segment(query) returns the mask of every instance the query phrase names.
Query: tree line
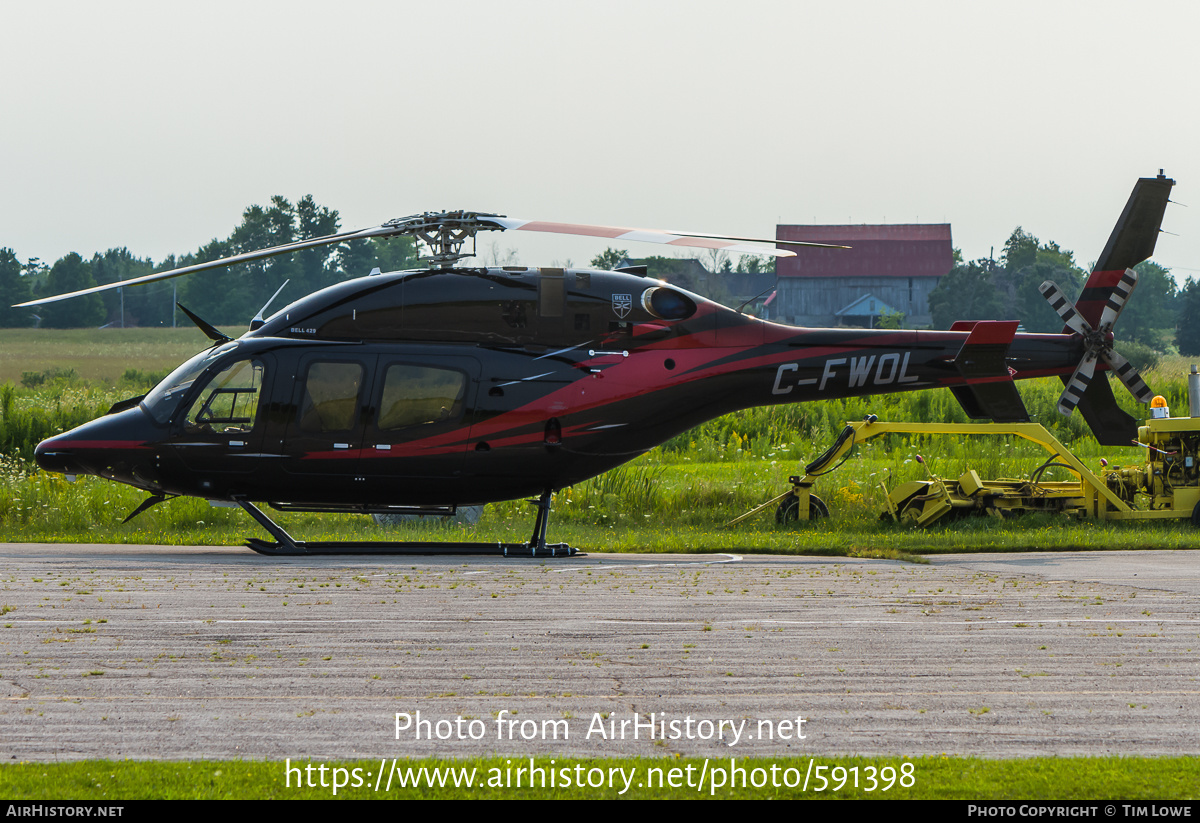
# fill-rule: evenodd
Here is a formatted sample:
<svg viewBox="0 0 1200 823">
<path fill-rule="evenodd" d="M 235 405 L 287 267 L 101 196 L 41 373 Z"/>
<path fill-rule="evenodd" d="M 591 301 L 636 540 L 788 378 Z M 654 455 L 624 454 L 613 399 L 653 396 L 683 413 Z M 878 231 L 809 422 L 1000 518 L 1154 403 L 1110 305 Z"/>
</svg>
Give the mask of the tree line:
<svg viewBox="0 0 1200 823">
<path fill-rule="evenodd" d="M 1053 280 L 1074 303 L 1089 275 L 1075 260 L 1072 252 L 1053 242 L 1044 243 L 1018 226 L 1005 242 L 999 261 L 990 257 L 966 262 L 958 249 L 954 249 L 954 265 L 928 297 L 934 329 L 948 329 L 955 320 L 1017 320 L 1028 333 L 1060 333 L 1064 324 L 1037 289 L 1045 280 Z M 1200 315 L 1200 281 L 1190 278 L 1179 288 L 1168 269 L 1148 260 L 1137 267 L 1140 281 L 1122 313 L 1115 331 L 1124 350 L 1140 347 L 1159 353 L 1175 348 L 1183 355 L 1200 355 L 1200 325 L 1189 322 Z M 663 257 L 649 257 L 638 260 L 648 266 L 648 276 L 665 279 L 719 301 L 729 296 L 721 291 L 721 280 L 698 282 L 682 267 L 691 260 Z M 775 272 L 775 259 L 746 255 L 735 263 L 726 255 L 717 262 L 715 256 L 698 260 L 708 272 L 726 274 Z M 613 268 L 627 258 L 626 251 L 610 248 L 590 261 L 597 268 Z M 879 328 L 901 328 L 905 316 L 898 314 L 880 318 Z"/>
<path fill-rule="evenodd" d="M 418 265 L 416 245 L 411 238 L 374 238 L 353 241 L 170 280 L 24 309 L 13 309 L 11 305 L 44 296 L 75 291 L 336 232 L 341 228 L 337 211 L 318 205 L 310 194 L 293 203 L 280 195 L 272 198 L 268 207 L 253 205 L 244 210 L 241 222 L 226 239 L 215 239 L 191 253 L 170 256 L 157 263 L 122 247 L 85 257 L 73 251 L 49 265 L 35 258 L 21 262 L 11 248 L 0 248 L 0 327 L 172 326 L 176 321 L 176 300 L 215 325 L 246 324 L 285 281 L 289 283 L 275 308 L 330 284 L 369 273 L 374 268 L 393 272 Z M 1059 332 L 1063 324 L 1037 290 L 1042 281 L 1053 279 L 1070 299 L 1076 300 L 1088 274 L 1057 242 L 1044 243 L 1019 227 L 1011 233 L 998 260 L 989 257 L 966 262 L 955 249 L 955 265 L 932 292 L 929 299 L 934 328 L 948 328 L 955 320 L 1016 319 L 1030 332 Z M 1200 355 L 1200 324 L 1189 322 L 1200 315 L 1200 282 L 1191 277 L 1179 288 L 1168 269 L 1149 261 L 1138 265 L 1139 282 L 1118 323 L 1118 339 L 1163 351 L 1176 347 L 1182 355 Z M 736 261 L 715 250 L 703 264 L 711 272 L 756 274 L 774 271 L 774 260 L 747 255 Z M 682 262 L 675 258 L 645 257 L 650 276 L 671 276 Z M 612 269 L 628 252 L 609 248 L 591 261 L 594 266 Z"/>
<path fill-rule="evenodd" d="M 0 327 L 38 326 L 51 328 L 117 326 L 173 326 L 176 300 L 212 324 L 235 325 L 247 323 L 286 280 L 289 284 L 273 308 L 343 279 L 368 274 L 376 266 L 385 272 L 414 267 L 418 263 L 415 242 L 410 238 L 369 238 L 295 253 L 190 276 L 22 309 L 11 308 L 14 304 L 46 296 L 85 289 L 336 232 L 340 229 L 338 212 L 317 204 L 309 194 L 294 204 L 282 196 L 273 197 L 268 207 L 253 205 L 244 210 L 241 222 L 226 239 L 215 239 L 194 252 L 155 261 L 137 256 L 125 247 L 94 253 L 89 259 L 74 251 L 49 265 L 34 257 L 22 263 L 11 248 L 0 248 Z"/>
<path fill-rule="evenodd" d="M 964 263 L 959 251 L 955 249 L 955 265 L 930 294 L 929 302 L 934 328 L 946 329 L 956 320 L 1019 320 L 1025 331 L 1037 333 L 1058 333 L 1064 324 L 1037 289 L 1046 280 L 1054 281 L 1073 303 L 1078 297 L 1089 274 L 1074 261 L 1073 253 L 1052 242 L 1044 243 L 1018 226 L 1006 241 L 999 261 L 989 257 Z M 1139 277 L 1134 294 L 1126 305 L 1115 329 L 1119 341 L 1143 345 L 1160 352 L 1176 347 L 1184 355 L 1200 355 L 1200 329 L 1188 322 L 1200 309 L 1200 284 L 1190 277 L 1181 289 L 1166 268 L 1147 260 L 1136 267 Z"/>
</svg>

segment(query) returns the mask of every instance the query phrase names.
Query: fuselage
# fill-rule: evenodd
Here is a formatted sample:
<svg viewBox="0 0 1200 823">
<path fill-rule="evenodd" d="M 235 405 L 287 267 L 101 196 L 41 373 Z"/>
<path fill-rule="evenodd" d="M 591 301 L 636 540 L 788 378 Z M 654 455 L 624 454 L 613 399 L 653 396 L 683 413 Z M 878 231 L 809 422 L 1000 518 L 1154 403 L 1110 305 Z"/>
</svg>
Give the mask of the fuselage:
<svg viewBox="0 0 1200 823">
<path fill-rule="evenodd" d="M 36 460 L 50 472 L 99 475 L 158 493 L 331 507 L 474 504 L 531 495 L 577 483 L 633 458 L 707 419 L 748 407 L 965 384 L 961 354 L 969 332 L 800 328 L 767 322 L 637 273 L 492 267 L 378 274 L 330 287 L 291 304 L 245 335 L 196 355 L 143 398 L 118 405 L 109 415 L 39 444 Z M 1080 335 L 1016 335 L 1002 357 L 1013 379 L 1071 373 L 1083 352 Z"/>
</svg>

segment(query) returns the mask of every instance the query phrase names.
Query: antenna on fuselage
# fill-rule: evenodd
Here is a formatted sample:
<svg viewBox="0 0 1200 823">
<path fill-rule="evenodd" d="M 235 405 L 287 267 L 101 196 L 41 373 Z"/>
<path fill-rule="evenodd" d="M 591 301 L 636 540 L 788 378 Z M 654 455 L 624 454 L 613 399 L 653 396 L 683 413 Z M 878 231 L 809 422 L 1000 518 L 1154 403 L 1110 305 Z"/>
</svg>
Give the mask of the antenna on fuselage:
<svg viewBox="0 0 1200 823">
<path fill-rule="evenodd" d="M 291 281 L 289 279 L 285 281 L 260 309 L 250 323 L 250 330 L 253 331 L 261 327 L 265 323 L 264 314 L 266 310 L 283 289 Z"/>
</svg>

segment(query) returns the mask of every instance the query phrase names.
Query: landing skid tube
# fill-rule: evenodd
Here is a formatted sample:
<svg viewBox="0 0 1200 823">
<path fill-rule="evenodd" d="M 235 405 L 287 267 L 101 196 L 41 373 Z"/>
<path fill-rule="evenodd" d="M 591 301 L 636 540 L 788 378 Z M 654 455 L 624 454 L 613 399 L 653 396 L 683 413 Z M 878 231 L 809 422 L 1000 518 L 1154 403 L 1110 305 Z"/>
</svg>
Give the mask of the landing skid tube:
<svg viewBox="0 0 1200 823">
<path fill-rule="evenodd" d="M 528 543 L 409 541 L 404 542 L 364 541 L 330 542 L 324 541 L 312 542 L 296 541 L 282 528 L 251 502 L 243 498 L 235 498 L 236 502 L 268 532 L 276 539 L 274 543 L 256 538 L 247 539 L 246 546 L 258 553 L 270 556 L 363 555 L 485 555 L 511 557 L 567 557 L 581 554 L 578 550 L 564 543 L 546 544 L 546 537 L 552 490 L 547 490 L 535 503 L 538 509 L 533 535 Z"/>
</svg>

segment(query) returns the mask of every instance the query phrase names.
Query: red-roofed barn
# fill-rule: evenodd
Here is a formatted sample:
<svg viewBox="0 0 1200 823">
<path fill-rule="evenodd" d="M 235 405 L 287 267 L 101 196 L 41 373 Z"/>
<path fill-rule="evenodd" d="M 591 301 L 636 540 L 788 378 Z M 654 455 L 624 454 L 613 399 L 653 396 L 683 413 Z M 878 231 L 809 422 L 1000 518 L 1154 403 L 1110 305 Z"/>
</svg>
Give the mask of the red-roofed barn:
<svg viewBox="0 0 1200 823">
<path fill-rule="evenodd" d="M 950 224 L 918 224 L 864 225 L 778 225 L 776 239 L 842 244 L 851 249 L 793 248 L 797 256 L 777 259 L 778 293 L 771 305 L 771 318 L 803 326 L 876 326 L 883 312 L 900 312 L 905 315 L 904 326 L 911 328 L 931 325 L 928 295 L 954 264 Z"/>
</svg>

